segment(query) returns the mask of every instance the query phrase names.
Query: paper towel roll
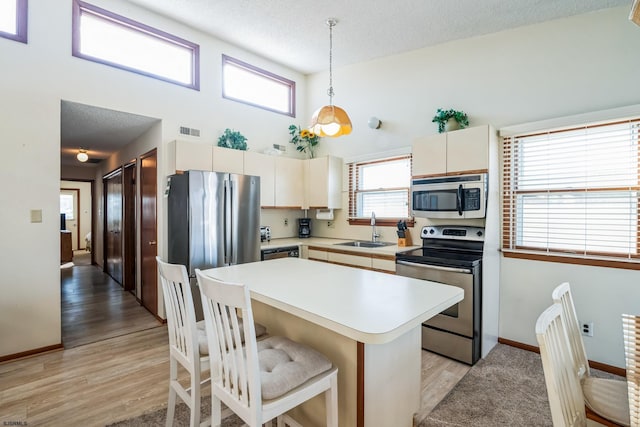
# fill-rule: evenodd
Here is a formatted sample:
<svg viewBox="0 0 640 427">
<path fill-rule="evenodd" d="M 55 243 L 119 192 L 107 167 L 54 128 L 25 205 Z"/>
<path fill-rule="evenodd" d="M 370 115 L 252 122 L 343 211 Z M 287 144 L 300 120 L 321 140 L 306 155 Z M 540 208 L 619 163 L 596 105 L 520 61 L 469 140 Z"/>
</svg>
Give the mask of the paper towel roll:
<svg viewBox="0 0 640 427">
<path fill-rule="evenodd" d="M 316 214 L 316 218 L 318 219 L 325 220 L 334 220 L 333 209 L 318 209 Z"/>
</svg>

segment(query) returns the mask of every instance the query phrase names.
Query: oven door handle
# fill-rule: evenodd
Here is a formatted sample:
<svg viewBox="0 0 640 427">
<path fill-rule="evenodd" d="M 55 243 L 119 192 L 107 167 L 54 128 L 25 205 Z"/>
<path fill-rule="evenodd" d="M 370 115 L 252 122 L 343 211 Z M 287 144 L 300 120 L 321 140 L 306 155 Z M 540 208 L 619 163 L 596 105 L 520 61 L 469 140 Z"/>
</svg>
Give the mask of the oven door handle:
<svg viewBox="0 0 640 427">
<path fill-rule="evenodd" d="M 427 269 L 437 270 L 449 272 L 461 273 L 472 274 L 472 269 L 462 268 L 450 267 L 430 265 L 428 264 L 423 264 L 405 261 L 397 260 L 396 263 L 402 265 Z"/>
</svg>

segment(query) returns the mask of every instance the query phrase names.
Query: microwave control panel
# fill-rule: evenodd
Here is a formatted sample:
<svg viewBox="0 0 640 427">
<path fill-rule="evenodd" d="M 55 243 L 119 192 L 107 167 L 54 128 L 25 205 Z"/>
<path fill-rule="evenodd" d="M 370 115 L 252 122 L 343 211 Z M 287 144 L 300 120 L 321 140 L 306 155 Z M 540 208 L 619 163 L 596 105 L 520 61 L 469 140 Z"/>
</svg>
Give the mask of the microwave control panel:
<svg viewBox="0 0 640 427">
<path fill-rule="evenodd" d="M 480 193 L 480 189 L 476 188 L 469 189 L 464 189 L 464 210 L 467 211 L 476 210 L 480 210 L 481 206 Z"/>
</svg>

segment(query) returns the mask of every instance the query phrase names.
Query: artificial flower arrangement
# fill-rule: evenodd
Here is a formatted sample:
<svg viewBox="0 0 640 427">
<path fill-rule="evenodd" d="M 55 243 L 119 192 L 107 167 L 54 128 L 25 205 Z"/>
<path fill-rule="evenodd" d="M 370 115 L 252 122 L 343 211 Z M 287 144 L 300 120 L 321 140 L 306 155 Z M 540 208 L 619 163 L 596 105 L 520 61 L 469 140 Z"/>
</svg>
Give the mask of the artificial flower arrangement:
<svg viewBox="0 0 640 427">
<path fill-rule="evenodd" d="M 289 142 L 294 144 L 299 152 L 305 153 L 309 154 L 310 158 L 314 158 L 314 150 L 320 140 L 320 137 L 311 131 L 307 129 L 301 129 L 301 127 L 293 124 L 289 126 L 289 132 L 291 137 Z"/>
</svg>

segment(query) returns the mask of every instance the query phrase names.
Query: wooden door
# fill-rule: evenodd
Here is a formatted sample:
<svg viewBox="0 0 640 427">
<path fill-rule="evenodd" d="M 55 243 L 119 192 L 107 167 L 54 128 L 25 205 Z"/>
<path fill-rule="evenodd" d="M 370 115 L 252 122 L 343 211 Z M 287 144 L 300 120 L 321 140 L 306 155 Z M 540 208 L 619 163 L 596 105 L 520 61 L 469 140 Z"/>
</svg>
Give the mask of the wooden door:
<svg viewBox="0 0 640 427">
<path fill-rule="evenodd" d="M 140 159 L 140 195 L 141 207 L 140 212 L 141 234 L 140 238 L 141 244 L 141 298 L 143 306 L 157 317 L 157 307 L 158 303 L 157 294 L 158 286 L 156 257 L 157 253 L 157 154 L 155 149 L 143 155 Z"/>
<path fill-rule="evenodd" d="M 103 178 L 104 188 L 104 210 L 105 214 L 104 219 L 105 224 L 104 229 L 104 271 L 109 275 L 117 282 L 122 285 L 123 279 L 122 269 L 123 259 L 122 232 L 122 224 L 123 216 L 122 209 L 123 201 L 122 178 L 122 169 L 120 168 Z"/>
<path fill-rule="evenodd" d="M 123 198 L 124 202 L 123 211 L 123 286 L 125 291 L 133 291 L 135 294 L 136 284 L 136 241 L 137 236 L 136 229 L 136 162 L 134 161 L 124 166 L 123 177 Z"/>
</svg>

